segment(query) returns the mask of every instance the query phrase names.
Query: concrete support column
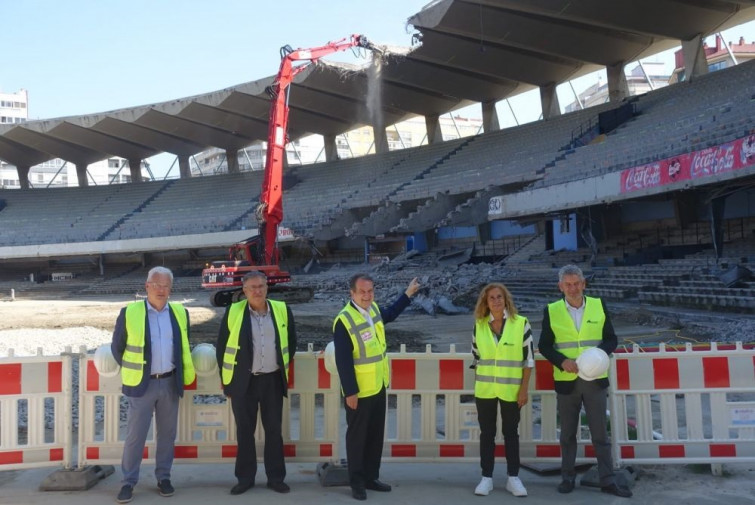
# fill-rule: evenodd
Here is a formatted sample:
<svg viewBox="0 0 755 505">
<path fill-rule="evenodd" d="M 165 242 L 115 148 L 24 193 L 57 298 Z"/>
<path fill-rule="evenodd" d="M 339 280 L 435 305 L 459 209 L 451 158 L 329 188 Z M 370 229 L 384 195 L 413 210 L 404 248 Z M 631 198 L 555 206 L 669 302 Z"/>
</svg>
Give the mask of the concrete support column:
<svg viewBox="0 0 755 505">
<path fill-rule="evenodd" d="M 336 139 L 336 135 L 323 135 L 325 159 L 326 162 L 334 161 L 338 159 Z"/>
<path fill-rule="evenodd" d="M 189 157 L 185 155 L 178 155 L 179 171 L 180 178 L 191 178 L 191 172 L 189 162 Z"/>
<path fill-rule="evenodd" d="M 30 166 L 16 166 L 19 179 L 20 189 L 29 189 L 30 185 L 29 184 L 29 176 Z"/>
<path fill-rule="evenodd" d="M 373 124 L 373 133 L 376 153 L 387 153 L 389 150 L 386 131 L 384 124 L 380 123 L 381 124 Z"/>
<path fill-rule="evenodd" d="M 500 130 L 500 126 L 495 101 L 481 102 L 482 109 L 483 129 L 484 134 Z"/>
<path fill-rule="evenodd" d="M 439 120 L 439 115 L 426 115 L 425 120 L 427 135 L 428 144 L 434 144 L 442 142 L 443 140 L 441 128 Z"/>
<path fill-rule="evenodd" d="M 226 149 L 226 160 L 229 174 L 234 173 L 238 173 L 240 172 L 238 160 L 238 150 L 230 150 Z"/>
<path fill-rule="evenodd" d="M 477 237 L 481 244 L 484 245 L 491 240 L 491 222 L 486 221 L 476 226 L 477 230 Z"/>
<path fill-rule="evenodd" d="M 128 160 L 131 178 L 132 182 L 143 182 L 141 170 L 141 159 L 136 158 L 134 159 L 130 159 Z"/>
<path fill-rule="evenodd" d="M 560 105 L 556 91 L 556 83 L 552 83 L 540 87 L 541 104 L 543 115 L 543 119 L 547 119 L 561 115 Z"/>
<path fill-rule="evenodd" d="M 724 219 L 726 204 L 726 196 L 711 199 L 709 206 L 711 222 L 711 234 L 717 261 L 722 257 L 724 246 Z"/>
<path fill-rule="evenodd" d="M 619 102 L 630 95 L 628 85 L 624 71 L 624 61 L 612 65 L 606 66 L 609 95 L 609 102 Z"/>
<path fill-rule="evenodd" d="M 89 183 L 87 174 L 87 170 L 88 164 L 79 163 L 75 164 L 78 183 L 78 187 L 88 187 Z"/>
<path fill-rule="evenodd" d="M 694 80 L 694 78 L 708 73 L 708 68 L 706 56 L 703 47 L 703 36 L 699 34 L 690 40 L 682 40 L 682 52 L 685 68 L 685 78 L 688 82 Z"/>
</svg>

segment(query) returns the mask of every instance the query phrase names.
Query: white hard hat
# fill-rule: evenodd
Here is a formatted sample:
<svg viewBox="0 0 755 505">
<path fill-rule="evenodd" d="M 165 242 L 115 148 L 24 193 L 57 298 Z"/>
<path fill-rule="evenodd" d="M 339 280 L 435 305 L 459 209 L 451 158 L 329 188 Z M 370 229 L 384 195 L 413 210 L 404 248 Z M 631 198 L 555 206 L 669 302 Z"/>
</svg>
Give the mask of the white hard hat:
<svg viewBox="0 0 755 505">
<path fill-rule="evenodd" d="M 606 373 L 609 367 L 609 357 L 602 349 L 595 347 L 584 350 L 576 360 L 578 368 L 578 376 L 584 380 L 588 381 L 592 381 Z"/>
<path fill-rule="evenodd" d="M 96 348 L 94 355 L 94 364 L 98 374 L 104 377 L 113 377 L 119 373 L 120 367 L 113 356 L 110 344 L 106 344 Z"/>
<path fill-rule="evenodd" d="M 335 349 L 334 344 L 331 340 L 326 346 L 324 353 L 324 364 L 327 371 L 332 375 L 338 375 L 335 354 Z"/>
<path fill-rule="evenodd" d="M 209 343 L 201 343 L 194 348 L 191 353 L 192 360 L 196 373 L 201 376 L 208 376 L 217 373 L 217 364 L 215 347 Z"/>
</svg>

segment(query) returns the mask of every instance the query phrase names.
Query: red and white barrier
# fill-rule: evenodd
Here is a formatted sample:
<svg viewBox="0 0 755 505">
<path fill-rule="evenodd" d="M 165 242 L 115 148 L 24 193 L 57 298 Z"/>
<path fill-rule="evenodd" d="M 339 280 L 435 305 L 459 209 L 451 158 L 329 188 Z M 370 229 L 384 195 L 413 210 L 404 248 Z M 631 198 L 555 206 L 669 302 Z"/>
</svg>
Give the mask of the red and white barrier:
<svg viewBox="0 0 755 505">
<path fill-rule="evenodd" d="M 713 344 L 700 348 L 688 344 L 681 348 L 661 346 L 653 350 L 642 349 L 636 346 L 629 353 L 617 352 L 611 372 L 614 386 L 611 402 L 614 450 L 616 464 L 701 463 L 719 463 L 755 461 L 755 350 L 743 348 L 742 343 L 721 345 Z"/>
<path fill-rule="evenodd" d="M 72 368 L 72 356 L 69 350 L 61 356 L 53 357 L 38 355 L 33 357 L 14 357 L 11 349 L 7 358 L 0 358 L 0 470 L 20 469 L 60 465 L 69 469 L 72 459 L 72 405 L 73 391 L 71 386 Z"/>
<path fill-rule="evenodd" d="M 332 459 L 338 454 L 339 435 L 338 422 L 340 396 L 339 385 L 324 368 L 322 356 L 311 351 L 298 353 L 289 375 L 288 401 L 284 402 L 283 425 L 284 449 L 287 458 L 298 461 L 320 461 Z M 231 462 L 236 458 L 236 429 L 230 403 L 223 395 L 216 364 L 213 369 L 198 373 L 197 380 L 186 388 L 179 406 L 178 432 L 175 447 L 175 461 L 191 463 Z M 118 464 L 121 459 L 125 435 L 126 405 L 121 398 L 121 382 L 119 373 L 107 378 L 97 373 L 92 356 L 82 356 L 80 398 L 79 465 L 96 464 Z M 264 432 L 259 421 L 255 432 L 258 454 L 263 455 Z M 154 458 L 154 439 L 150 434 L 143 455 L 148 459 Z"/>
<path fill-rule="evenodd" d="M 612 443 L 616 465 L 656 463 L 716 463 L 755 461 L 755 350 L 738 345 L 711 345 L 706 349 L 665 347 L 616 352 L 612 360 L 610 405 Z M 479 430 L 473 396 L 474 380 L 470 352 L 457 353 L 454 346 L 449 353 L 390 353 L 392 380 L 389 392 L 384 458 L 388 461 L 477 461 L 479 457 Z M 59 465 L 70 467 L 72 460 L 72 356 L 68 353 L 58 357 L 2 358 L 0 366 L 0 470 Z M 339 381 L 326 370 L 323 354 L 310 350 L 296 355 L 290 375 L 289 399 L 284 405 L 283 432 L 286 458 L 292 462 L 337 460 L 344 456 L 344 418 Z M 223 397 L 216 366 L 212 358 L 199 369 L 197 382 L 188 387 L 180 404 L 176 462 L 233 462 L 236 452 L 235 426 L 229 402 Z M 120 463 L 125 433 L 126 405 L 120 392 L 120 377 L 116 370 L 98 373 L 93 358 L 82 349 L 79 354 L 79 420 L 78 465 Z M 520 428 L 520 451 L 523 462 L 559 462 L 561 454 L 551 365 L 538 355 L 527 406 L 523 407 Z M 595 461 L 587 428 L 580 430 L 578 456 L 579 463 Z M 256 437 L 260 456 L 265 435 L 259 422 Z M 149 437 L 144 457 L 153 458 L 154 441 Z M 505 448 L 499 439 L 496 456 L 505 458 Z"/>
<path fill-rule="evenodd" d="M 391 385 L 389 391 L 386 438 L 383 454 L 384 460 L 407 461 L 477 461 L 479 457 L 479 427 L 474 399 L 474 369 L 469 368 L 472 361 L 471 352 L 457 353 L 453 345 L 449 353 L 431 353 L 429 345 L 426 353 L 391 353 Z M 530 382 L 530 402 L 521 410 L 520 435 L 520 456 L 523 462 L 560 462 L 560 449 L 556 411 L 556 395 L 553 389 L 553 372 L 550 363 L 538 356 L 536 369 Z M 578 462 L 588 462 L 594 455 L 587 431 L 582 430 L 578 439 Z M 499 432 L 495 457 L 505 458 L 505 449 Z"/>
</svg>

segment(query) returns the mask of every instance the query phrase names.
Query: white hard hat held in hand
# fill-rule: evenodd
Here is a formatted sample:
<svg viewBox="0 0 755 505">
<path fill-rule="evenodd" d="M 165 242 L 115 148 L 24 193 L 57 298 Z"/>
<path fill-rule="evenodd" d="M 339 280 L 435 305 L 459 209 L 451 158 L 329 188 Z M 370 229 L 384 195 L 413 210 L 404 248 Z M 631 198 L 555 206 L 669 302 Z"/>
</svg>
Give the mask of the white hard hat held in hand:
<svg viewBox="0 0 755 505">
<path fill-rule="evenodd" d="M 609 365 L 609 357 L 602 349 L 595 347 L 585 350 L 576 360 L 578 371 L 578 376 L 584 380 L 591 381 L 601 376 L 607 372 Z"/>
<path fill-rule="evenodd" d="M 94 364 L 98 374 L 104 377 L 114 377 L 119 373 L 120 367 L 113 356 L 111 348 L 109 344 L 103 344 L 97 348 L 94 354 Z"/>
<path fill-rule="evenodd" d="M 192 361 L 197 375 L 204 376 L 216 375 L 218 366 L 217 364 L 215 347 L 209 343 L 200 343 L 191 352 Z"/>
<path fill-rule="evenodd" d="M 338 376 L 338 373 L 335 356 L 335 349 L 334 344 L 331 340 L 326 346 L 324 353 L 324 364 L 327 371 L 332 375 Z"/>
</svg>

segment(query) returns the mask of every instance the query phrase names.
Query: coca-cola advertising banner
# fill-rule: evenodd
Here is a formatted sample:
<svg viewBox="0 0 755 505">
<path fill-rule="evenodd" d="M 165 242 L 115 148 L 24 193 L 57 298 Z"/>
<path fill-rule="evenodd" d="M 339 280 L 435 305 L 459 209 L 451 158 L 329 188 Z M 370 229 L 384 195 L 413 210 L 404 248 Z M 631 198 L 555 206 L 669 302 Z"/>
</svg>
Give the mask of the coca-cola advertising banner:
<svg viewBox="0 0 755 505">
<path fill-rule="evenodd" d="M 740 169 L 755 164 L 755 135 L 751 135 L 732 142 L 694 152 L 673 157 L 648 164 L 624 170 L 621 174 L 621 193 L 626 193 L 634 191 L 666 185 L 675 182 L 686 180 L 703 178 Z"/>
</svg>

